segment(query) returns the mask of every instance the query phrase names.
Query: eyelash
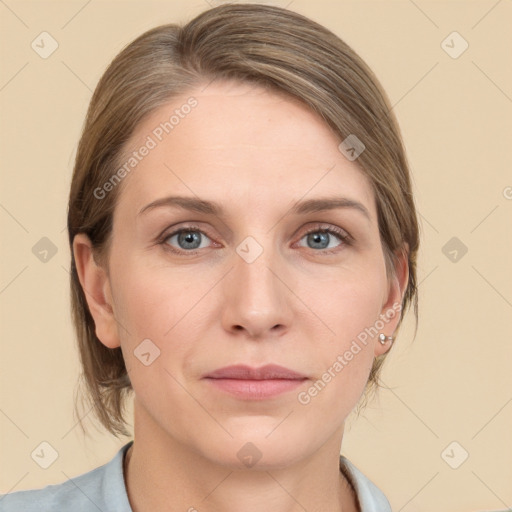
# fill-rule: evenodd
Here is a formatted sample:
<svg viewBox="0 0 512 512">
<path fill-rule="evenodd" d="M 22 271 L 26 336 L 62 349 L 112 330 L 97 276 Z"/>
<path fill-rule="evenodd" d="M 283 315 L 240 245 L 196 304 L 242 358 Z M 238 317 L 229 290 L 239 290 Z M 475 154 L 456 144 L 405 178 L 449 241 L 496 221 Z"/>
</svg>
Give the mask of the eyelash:
<svg viewBox="0 0 512 512">
<path fill-rule="evenodd" d="M 171 246 L 167 242 L 167 240 L 175 235 L 185 232 L 199 232 L 207 237 L 211 240 L 213 237 L 209 236 L 205 231 L 194 225 L 182 226 L 178 229 L 169 233 L 165 233 L 158 239 L 157 243 L 163 246 L 165 250 L 168 250 L 174 254 L 183 255 L 197 255 L 202 249 L 187 251 L 177 249 Z M 328 233 L 339 238 L 343 245 L 351 246 L 353 242 L 353 238 L 343 230 L 332 226 L 326 227 L 318 225 L 312 228 L 307 231 L 301 236 L 300 240 L 311 233 Z M 325 249 L 317 250 L 311 249 L 312 251 L 328 255 L 337 253 L 340 249 L 339 246 L 333 249 Z"/>
</svg>

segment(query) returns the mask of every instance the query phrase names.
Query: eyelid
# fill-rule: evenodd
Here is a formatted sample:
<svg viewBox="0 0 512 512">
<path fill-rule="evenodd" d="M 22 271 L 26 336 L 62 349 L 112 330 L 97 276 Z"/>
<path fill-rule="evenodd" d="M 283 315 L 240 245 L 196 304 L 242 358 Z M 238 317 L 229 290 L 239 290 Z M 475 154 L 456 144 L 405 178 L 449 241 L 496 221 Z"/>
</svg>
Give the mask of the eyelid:
<svg viewBox="0 0 512 512">
<path fill-rule="evenodd" d="M 323 223 L 318 223 L 311 227 L 307 229 L 303 236 L 313 232 L 327 232 L 335 234 L 343 240 L 352 240 L 353 242 L 353 238 L 348 232 L 348 231 L 340 227 L 334 225 Z"/>
</svg>

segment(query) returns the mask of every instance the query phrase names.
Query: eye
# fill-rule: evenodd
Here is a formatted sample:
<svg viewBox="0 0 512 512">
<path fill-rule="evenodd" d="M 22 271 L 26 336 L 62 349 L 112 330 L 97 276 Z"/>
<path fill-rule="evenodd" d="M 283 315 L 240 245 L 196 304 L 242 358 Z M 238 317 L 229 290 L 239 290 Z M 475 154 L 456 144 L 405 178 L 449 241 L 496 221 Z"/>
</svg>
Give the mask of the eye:
<svg viewBox="0 0 512 512">
<path fill-rule="evenodd" d="M 306 239 L 306 246 L 312 249 L 321 250 L 325 253 L 329 254 L 332 253 L 337 252 L 339 246 L 344 245 L 350 245 L 350 236 L 345 231 L 338 228 L 330 227 L 316 227 L 309 230 L 300 240 Z M 305 245 L 299 244 L 301 246 Z"/>
<path fill-rule="evenodd" d="M 195 254 L 195 251 L 208 247 L 207 241 L 211 239 L 201 230 L 194 226 L 189 226 L 187 227 L 183 227 L 170 233 L 164 235 L 160 243 L 173 252 Z M 174 247 L 173 243 L 178 245 L 178 247 Z"/>
<path fill-rule="evenodd" d="M 194 255 L 198 253 L 200 249 L 207 248 L 212 241 L 208 235 L 197 226 L 190 225 L 182 227 L 162 236 L 159 242 L 165 249 L 181 255 Z M 350 245 L 352 240 L 349 234 L 340 228 L 328 225 L 328 227 L 322 226 L 316 226 L 305 233 L 300 240 L 298 245 L 302 247 L 307 247 L 323 254 L 329 254 L 338 252 L 341 246 Z M 305 239 L 306 245 L 299 243 Z M 222 246 L 213 242 L 218 247 Z"/>
</svg>

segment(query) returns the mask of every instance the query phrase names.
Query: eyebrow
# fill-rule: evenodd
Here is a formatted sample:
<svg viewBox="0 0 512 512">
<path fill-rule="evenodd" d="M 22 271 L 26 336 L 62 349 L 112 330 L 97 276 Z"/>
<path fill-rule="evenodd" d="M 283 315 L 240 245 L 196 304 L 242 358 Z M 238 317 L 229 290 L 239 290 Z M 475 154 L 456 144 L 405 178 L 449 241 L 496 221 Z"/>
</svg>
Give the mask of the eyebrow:
<svg viewBox="0 0 512 512">
<path fill-rule="evenodd" d="M 371 222 L 371 217 L 367 208 L 361 203 L 355 200 L 344 197 L 325 197 L 296 202 L 291 209 L 291 213 L 300 215 L 337 209 L 353 209 L 361 213 Z M 178 207 L 186 210 L 222 217 L 225 213 L 223 207 L 217 203 L 192 197 L 178 196 L 168 196 L 154 201 L 143 207 L 138 214 L 139 215 L 154 209 L 164 207 Z"/>
</svg>

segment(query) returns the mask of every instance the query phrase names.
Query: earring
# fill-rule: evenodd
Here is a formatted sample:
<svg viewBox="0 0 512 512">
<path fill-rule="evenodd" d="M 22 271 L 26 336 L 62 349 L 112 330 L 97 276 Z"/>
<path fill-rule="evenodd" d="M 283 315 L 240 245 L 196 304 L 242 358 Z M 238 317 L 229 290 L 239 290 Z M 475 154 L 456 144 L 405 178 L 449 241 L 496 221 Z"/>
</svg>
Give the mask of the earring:
<svg viewBox="0 0 512 512">
<path fill-rule="evenodd" d="M 388 340 L 390 340 L 392 342 L 394 341 L 394 337 L 392 336 L 386 336 L 386 335 L 382 333 L 380 334 L 379 335 L 379 340 L 382 345 L 385 345 L 387 341 Z"/>
</svg>

